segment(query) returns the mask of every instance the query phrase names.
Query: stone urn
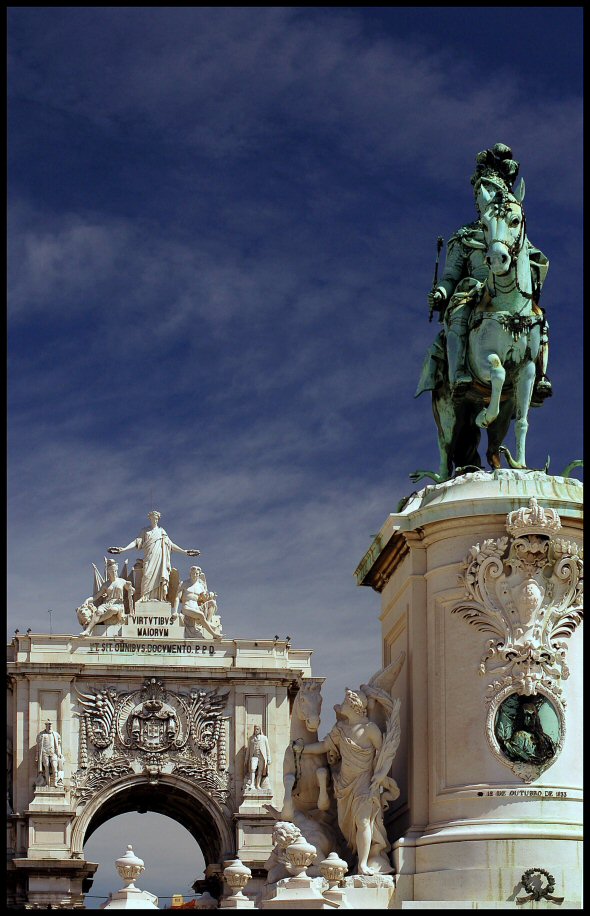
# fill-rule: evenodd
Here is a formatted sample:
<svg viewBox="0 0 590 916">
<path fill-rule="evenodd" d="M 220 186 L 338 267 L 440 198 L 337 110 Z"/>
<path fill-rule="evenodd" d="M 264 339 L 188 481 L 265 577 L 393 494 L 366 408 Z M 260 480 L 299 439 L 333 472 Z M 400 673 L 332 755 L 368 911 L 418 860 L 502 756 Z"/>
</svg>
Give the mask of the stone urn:
<svg viewBox="0 0 590 916">
<path fill-rule="evenodd" d="M 223 874 L 224 879 L 232 891 L 231 897 L 227 899 L 233 901 L 246 901 L 247 899 L 242 892 L 251 877 L 251 870 L 241 862 L 240 858 L 232 859 L 228 866 L 224 869 Z"/>
<path fill-rule="evenodd" d="M 135 855 L 132 849 L 132 845 L 128 845 L 126 853 L 115 861 L 116 868 L 120 876 L 125 881 L 125 886 L 129 889 L 135 889 L 134 881 L 145 871 L 144 861 Z"/>
<path fill-rule="evenodd" d="M 317 850 L 313 845 L 307 842 L 303 836 L 302 836 L 285 849 L 285 855 L 287 859 L 287 869 L 293 877 L 298 878 L 305 876 L 307 867 L 311 865 L 315 858 Z"/>
<path fill-rule="evenodd" d="M 348 869 L 347 863 L 338 856 L 336 852 L 331 852 L 326 859 L 321 862 L 319 866 L 321 874 L 328 883 L 328 889 L 323 892 L 324 898 L 341 908 L 350 908 L 346 900 L 345 890 L 338 886 L 342 880 Z"/>
</svg>

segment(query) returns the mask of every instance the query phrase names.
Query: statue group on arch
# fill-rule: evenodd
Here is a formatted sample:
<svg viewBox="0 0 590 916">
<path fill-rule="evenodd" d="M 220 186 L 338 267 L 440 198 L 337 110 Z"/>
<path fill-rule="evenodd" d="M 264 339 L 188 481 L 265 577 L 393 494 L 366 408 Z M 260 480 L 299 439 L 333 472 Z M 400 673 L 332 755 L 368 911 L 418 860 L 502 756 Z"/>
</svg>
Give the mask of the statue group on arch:
<svg viewBox="0 0 590 916">
<path fill-rule="evenodd" d="M 187 579 L 181 580 L 177 569 L 172 566 L 171 554 L 175 552 L 191 557 L 200 556 L 200 551 L 195 548 L 185 549 L 175 544 L 160 523 L 161 514 L 154 509 L 148 515 L 149 523 L 134 540 L 124 547 L 110 547 L 107 552 L 117 555 L 133 550 L 144 554 L 129 571 L 127 559 L 121 572 L 115 558 L 105 558 L 104 576 L 94 564 L 93 592 L 76 611 L 79 622 L 83 628 L 81 635 L 90 636 L 98 624 L 122 624 L 132 620 L 136 612 L 136 606 L 142 602 L 155 601 L 168 605 L 169 621 L 194 628 L 204 636 L 216 639 L 222 636 L 221 620 L 217 610 L 217 594 L 209 590 L 203 570 L 199 566 L 191 565 Z"/>
</svg>

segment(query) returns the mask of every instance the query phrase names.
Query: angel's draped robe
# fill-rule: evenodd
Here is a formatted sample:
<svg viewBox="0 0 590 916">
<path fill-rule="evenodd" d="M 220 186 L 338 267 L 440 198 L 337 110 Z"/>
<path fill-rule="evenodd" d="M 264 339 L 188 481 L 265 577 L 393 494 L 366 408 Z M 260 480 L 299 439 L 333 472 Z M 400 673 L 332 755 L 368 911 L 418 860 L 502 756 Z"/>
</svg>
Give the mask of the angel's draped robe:
<svg viewBox="0 0 590 916">
<path fill-rule="evenodd" d="M 384 827 L 381 803 L 379 794 L 371 793 L 370 787 L 376 750 L 372 745 L 368 748 L 361 747 L 351 738 L 346 735 L 341 725 L 336 724 L 326 738 L 330 751 L 340 757 L 341 761 L 339 772 L 333 770 L 334 789 L 337 805 L 339 826 L 353 852 L 357 852 L 357 825 L 360 819 L 367 819 L 371 827 L 371 843 L 369 862 L 389 848 L 389 844 Z"/>
</svg>

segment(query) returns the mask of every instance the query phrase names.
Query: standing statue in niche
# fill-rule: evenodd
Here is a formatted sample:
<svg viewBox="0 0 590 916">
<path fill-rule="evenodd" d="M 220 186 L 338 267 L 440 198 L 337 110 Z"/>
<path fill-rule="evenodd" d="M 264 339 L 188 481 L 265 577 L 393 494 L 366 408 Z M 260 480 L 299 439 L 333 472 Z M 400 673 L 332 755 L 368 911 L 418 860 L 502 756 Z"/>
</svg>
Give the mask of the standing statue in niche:
<svg viewBox="0 0 590 916">
<path fill-rule="evenodd" d="M 267 738 L 263 733 L 260 725 L 255 725 L 247 746 L 245 761 L 246 774 L 248 781 L 245 788 L 268 788 L 268 782 L 269 766 L 271 762 L 270 746 Z"/>
<path fill-rule="evenodd" d="M 426 356 L 416 395 L 432 390 L 433 410 L 438 431 L 440 462 L 438 472 L 418 470 L 409 476 L 416 482 L 427 476 L 439 482 L 449 479 L 455 470 L 482 468 L 478 448 L 482 428 L 488 430 L 487 458 L 491 468 L 500 468 L 500 453 L 504 454 L 511 468 L 526 468 L 525 449 L 529 407 L 540 405 L 553 391 L 546 375 L 548 352 L 548 325 L 538 301 L 550 262 L 527 238 L 523 203 L 525 190 L 523 180 L 512 190 L 520 167 L 508 146 L 498 143 L 478 154 L 472 182 L 479 219 L 458 229 L 449 239 L 444 274 L 439 284 L 437 262 L 432 290 L 429 294 L 430 318 L 436 309 L 444 326 Z M 516 452 L 514 459 L 503 443 L 513 415 L 515 419 Z"/>
<path fill-rule="evenodd" d="M 399 717 L 400 700 L 393 700 L 390 691 L 406 657 L 403 652 L 398 660 L 371 678 L 370 682 L 356 691 L 347 688 L 343 704 L 336 707 L 337 722 L 324 740 L 312 744 L 294 743 L 295 756 L 327 754 L 332 767 L 332 775 L 338 814 L 338 825 L 349 846 L 358 857 L 357 871 L 359 875 L 390 874 L 393 869 L 388 857 L 390 847 L 383 821 L 384 808 L 399 796 L 399 790 L 394 779 L 388 776 L 401 736 Z M 379 724 L 386 717 L 385 728 Z M 332 765 L 338 761 L 339 769 Z"/>
<path fill-rule="evenodd" d="M 171 552 L 178 552 L 191 557 L 200 556 L 200 551 L 196 549 L 183 549 L 172 542 L 164 529 L 159 526 L 161 515 L 158 511 L 154 510 L 147 514 L 151 525 L 143 529 L 137 538 L 133 540 L 125 547 L 112 547 L 108 548 L 109 553 L 117 554 L 134 549 L 143 552 L 143 571 L 141 583 L 141 594 L 139 600 L 143 601 L 151 599 L 167 601 L 171 570 Z"/>
<path fill-rule="evenodd" d="M 51 777 L 53 776 L 54 784 L 58 785 L 59 775 L 59 761 L 62 756 L 61 741 L 60 734 L 53 730 L 51 720 L 47 719 L 44 730 L 40 732 L 37 738 L 37 751 L 36 756 L 38 773 L 44 777 L 46 787 L 51 785 Z M 62 783 L 63 785 L 63 765 L 61 769 Z"/>
</svg>

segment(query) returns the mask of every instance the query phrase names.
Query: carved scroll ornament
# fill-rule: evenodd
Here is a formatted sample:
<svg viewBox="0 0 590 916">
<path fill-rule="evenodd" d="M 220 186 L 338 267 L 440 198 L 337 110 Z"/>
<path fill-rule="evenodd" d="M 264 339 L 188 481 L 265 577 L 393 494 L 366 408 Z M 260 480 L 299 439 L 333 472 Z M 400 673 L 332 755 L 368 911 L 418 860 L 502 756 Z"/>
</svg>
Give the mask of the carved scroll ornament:
<svg viewBox="0 0 590 916">
<path fill-rule="evenodd" d="M 74 777 L 74 793 L 83 804 L 104 784 L 127 773 L 146 773 L 155 784 L 162 773 L 174 773 L 205 785 L 208 793 L 225 801 L 229 791 L 229 776 L 226 767 L 225 731 L 222 713 L 230 690 L 213 691 L 194 687 L 186 694 L 166 690 L 162 682 L 155 678 L 146 678 L 142 687 L 134 691 L 118 691 L 113 687 L 91 687 L 84 692 L 77 690 L 80 707 L 79 769 Z"/>
<path fill-rule="evenodd" d="M 528 509 L 522 508 L 508 514 L 506 522 L 508 536 L 474 545 L 465 561 L 460 579 L 465 587 L 466 595 L 453 609 L 479 630 L 493 634 L 480 663 L 481 674 L 491 671 L 510 676 L 519 693 L 530 695 L 537 693 L 537 685 L 542 682 L 557 694 L 561 693 L 560 681 L 570 677 L 566 661 L 567 641 L 582 620 L 583 559 L 582 550 L 577 544 L 555 536 L 562 526 L 556 510 L 543 510 L 532 497 Z"/>
<path fill-rule="evenodd" d="M 543 509 L 533 497 L 528 506 L 509 513 L 506 520 L 507 536 L 476 544 L 465 559 L 460 579 L 465 588 L 465 595 L 453 610 L 482 632 L 494 634 L 480 660 L 479 673 L 499 675 L 488 687 L 486 699 L 488 705 L 486 736 L 494 756 L 528 783 L 554 762 L 565 741 L 565 702 L 562 698 L 562 683 L 570 674 L 566 661 L 568 640 L 583 619 L 583 551 L 576 543 L 557 537 L 562 522 L 554 509 Z"/>
</svg>

